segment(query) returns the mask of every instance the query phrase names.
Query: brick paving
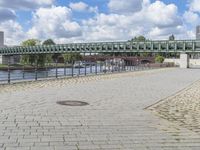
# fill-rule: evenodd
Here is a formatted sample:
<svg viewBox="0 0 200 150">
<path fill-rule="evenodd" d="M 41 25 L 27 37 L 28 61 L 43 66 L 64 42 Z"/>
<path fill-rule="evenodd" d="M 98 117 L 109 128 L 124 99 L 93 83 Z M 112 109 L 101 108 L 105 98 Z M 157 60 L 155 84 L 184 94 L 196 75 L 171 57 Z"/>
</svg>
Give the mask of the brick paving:
<svg viewBox="0 0 200 150">
<path fill-rule="evenodd" d="M 200 134 L 188 128 L 170 120 L 164 119 L 158 115 L 146 108 L 154 104 L 160 100 L 178 92 L 182 89 L 187 87 L 196 81 L 200 79 L 200 70 L 196 69 L 161 69 L 159 70 L 151 70 L 139 72 L 117 74 L 113 75 L 95 76 L 72 79 L 65 79 L 50 81 L 45 81 L 12 85 L 0 85 L 0 150 L 54 150 L 96 150 L 100 149 L 107 150 L 136 150 L 140 149 L 145 150 L 170 150 L 174 149 L 185 150 L 200 150 Z M 86 106 L 78 106 L 74 107 L 57 105 L 56 102 L 63 100 L 76 100 L 88 102 L 90 104 Z"/>
<path fill-rule="evenodd" d="M 179 125 L 180 126 L 187 128 L 192 131 L 198 133 L 200 133 L 200 81 L 198 81 L 193 84 L 185 89 L 180 91 L 174 95 L 170 96 L 154 105 L 150 106 L 152 107 L 147 108 L 152 111 L 157 115 L 167 120 L 175 123 Z"/>
</svg>

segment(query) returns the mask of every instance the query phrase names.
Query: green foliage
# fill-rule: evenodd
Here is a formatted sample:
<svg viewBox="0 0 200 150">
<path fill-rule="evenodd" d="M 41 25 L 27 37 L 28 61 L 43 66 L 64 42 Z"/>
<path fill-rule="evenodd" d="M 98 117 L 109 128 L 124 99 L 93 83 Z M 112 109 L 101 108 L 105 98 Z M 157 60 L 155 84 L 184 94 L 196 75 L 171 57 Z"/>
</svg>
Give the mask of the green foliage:
<svg viewBox="0 0 200 150">
<path fill-rule="evenodd" d="M 20 62 L 23 64 L 29 64 L 33 65 L 35 62 L 35 60 L 36 56 L 34 55 L 22 55 L 21 58 Z M 40 41 L 35 39 L 31 39 L 27 40 L 21 43 L 23 44 L 20 45 L 25 46 L 34 46 L 39 45 Z"/>
<path fill-rule="evenodd" d="M 22 64 L 26 64 L 29 65 L 27 64 L 31 65 L 35 64 L 35 62 L 37 55 L 33 55 L 29 54 L 31 55 L 22 55 L 20 61 Z"/>
<path fill-rule="evenodd" d="M 44 41 L 42 45 L 55 45 L 55 43 L 52 39 L 48 39 Z"/>
<path fill-rule="evenodd" d="M 37 55 L 37 61 L 38 65 L 42 67 L 45 66 L 46 60 L 46 54 L 41 54 Z"/>
<path fill-rule="evenodd" d="M 137 36 L 139 37 L 135 37 L 130 41 L 141 42 L 147 41 L 145 40 L 147 39 L 143 36 Z"/>
<path fill-rule="evenodd" d="M 40 41 L 36 39 L 31 39 L 27 40 L 21 43 L 23 44 L 20 45 L 25 46 L 35 46 L 40 44 Z"/>
<path fill-rule="evenodd" d="M 46 61 L 45 62 L 49 64 L 50 63 L 53 61 L 52 56 L 54 55 L 50 54 L 46 54 L 46 58 L 45 56 L 46 60 L 45 58 Z"/>
<path fill-rule="evenodd" d="M 79 54 L 81 53 L 66 53 L 61 55 L 63 56 L 65 62 L 67 62 L 71 63 L 75 61 L 81 60 L 82 59 L 82 55 Z"/>
<path fill-rule="evenodd" d="M 29 64 L 29 55 L 22 55 L 20 59 L 20 63 L 26 65 L 24 64 Z"/>
<path fill-rule="evenodd" d="M 163 63 L 165 59 L 163 56 L 158 55 L 157 57 L 156 55 L 155 62 L 159 63 Z"/>
<path fill-rule="evenodd" d="M 44 63 L 48 63 L 48 64 L 52 62 L 53 60 L 53 54 L 46 54 L 42 56 L 44 57 Z M 55 45 L 55 43 L 52 39 L 48 39 L 44 41 L 42 45 Z"/>
<path fill-rule="evenodd" d="M 49 64 L 51 62 L 54 61 L 54 62 L 62 55 L 60 54 L 47 54 L 50 56 L 47 56 L 47 60 Z M 56 44 L 52 39 L 48 39 L 44 41 L 43 44 L 44 45 L 55 45 Z"/>
<path fill-rule="evenodd" d="M 21 58 L 20 62 L 23 64 L 36 65 L 36 63 L 41 67 L 45 66 L 45 63 L 51 63 L 52 61 L 52 54 L 39 54 L 35 55 L 31 54 L 32 55 L 23 55 Z M 23 42 L 22 41 L 22 46 L 35 46 L 40 44 L 40 41 L 36 39 L 30 39 L 28 40 L 27 40 Z M 52 45 L 53 43 L 56 44 L 53 42 L 54 41 L 50 39 L 45 41 L 44 40 L 43 45 Z"/>
<path fill-rule="evenodd" d="M 60 54 L 47 54 L 46 59 L 47 63 L 51 63 L 53 60 L 54 62 L 62 55 Z M 52 39 L 48 39 L 44 41 L 42 45 L 55 45 L 56 44 Z"/>
</svg>

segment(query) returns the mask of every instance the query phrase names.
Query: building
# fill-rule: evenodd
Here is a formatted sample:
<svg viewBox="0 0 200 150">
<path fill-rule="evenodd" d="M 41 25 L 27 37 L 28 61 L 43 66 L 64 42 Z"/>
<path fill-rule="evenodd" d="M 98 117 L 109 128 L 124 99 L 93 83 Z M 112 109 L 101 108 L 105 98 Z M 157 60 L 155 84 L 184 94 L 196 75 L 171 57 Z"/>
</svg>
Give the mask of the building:
<svg viewBox="0 0 200 150">
<path fill-rule="evenodd" d="M 196 27 L 196 39 L 199 40 L 200 40 L 200 25 Z"/>
<path fill-rule="evenodd" d="M 4 32 L 0 31 L 0 48 L 4 47 Z M 0 55 L 0 64 L 3 64 L 3 57 L 4 56 Z"/>
<path fill-rule="evenodd" d="M 0 31 L 0 47 L 3 47 L 4 45 L 4 32 Z"/>
<path fill-rule="evenodd" d="M 15 63 L 15 57 L 17 56 L 4 56 L 0 55 L 0 64 L 7 64 L 9 59 L 10 61 L 10 63 L 13 64 Z M 4 32 L 0 31 L 0 48 L 5 47 L 4 42 Z"/>
</svg>

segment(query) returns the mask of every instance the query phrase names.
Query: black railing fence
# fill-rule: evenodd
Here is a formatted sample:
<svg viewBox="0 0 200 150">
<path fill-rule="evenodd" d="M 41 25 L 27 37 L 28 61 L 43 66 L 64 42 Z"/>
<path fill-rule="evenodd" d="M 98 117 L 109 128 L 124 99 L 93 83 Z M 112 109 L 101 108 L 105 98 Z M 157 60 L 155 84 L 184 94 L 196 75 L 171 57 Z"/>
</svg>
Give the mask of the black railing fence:
<svg viewBox="0 0 200 150">
<path fill-rule="evenodd" d="M 0 84 L 4 83 L 5 84 L 9 83 L 8 84 L 17 82 L 30 81 L 45 79 L 53 78 L 72 77 L 103 74 L 113 73 L 120 72 L 135 71 L 151 69 L 163 67 L 167 67 L 161 65 L 157 66 L 149 64 L 135 64 L 135 63 L 131 61 L 124 63 L 109 63 L 105 61 L 91 62 L 87 62 L 83 63 L 80 61 L 77 63 L 68 64 L 66 63 L 62 64 L 62 66 L 59 66 L 57 62 L 55 63 L 53 67 L 46 66 L 41 68 L 39 68 L 37 64 L 35 67 L 29 68 L 23 67 L 16 69 L 11 68 L 10 62 L 8 60 L 8 64 L 7 69 L 0 70 Z"/>
</svg>

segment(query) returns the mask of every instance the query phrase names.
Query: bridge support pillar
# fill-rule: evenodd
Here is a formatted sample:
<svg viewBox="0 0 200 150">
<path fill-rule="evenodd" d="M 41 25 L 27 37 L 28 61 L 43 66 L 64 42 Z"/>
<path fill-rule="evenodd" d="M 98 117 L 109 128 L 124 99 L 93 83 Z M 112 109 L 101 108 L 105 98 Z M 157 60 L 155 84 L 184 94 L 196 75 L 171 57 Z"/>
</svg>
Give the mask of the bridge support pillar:
<svg viewBox="0 0 200 150">
<path fill-rule="evenodd" d="M 181 53 L 180 56 L 180 68 L 189 68 L 189 55 L 185 53 Z"/>
<path fill-rule="evenodd" d="M 0 55 L 0 64 L 4 64 L 7 65 L 8 63 L 9 60 L 11 64 L 14 64 L 15 62 L 14 56 L 6 56 Z"/>
</svg>

